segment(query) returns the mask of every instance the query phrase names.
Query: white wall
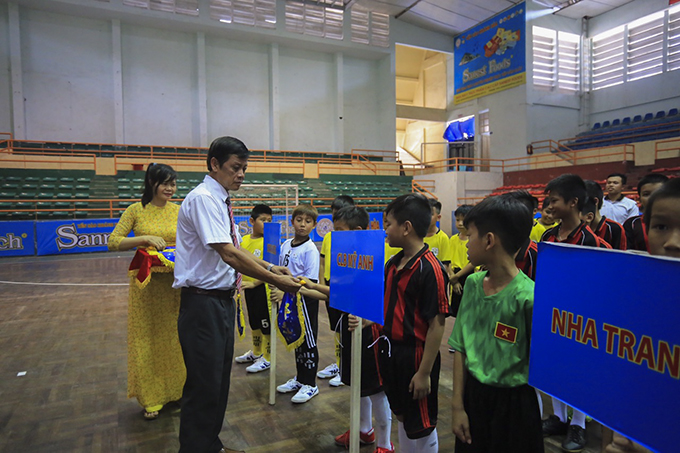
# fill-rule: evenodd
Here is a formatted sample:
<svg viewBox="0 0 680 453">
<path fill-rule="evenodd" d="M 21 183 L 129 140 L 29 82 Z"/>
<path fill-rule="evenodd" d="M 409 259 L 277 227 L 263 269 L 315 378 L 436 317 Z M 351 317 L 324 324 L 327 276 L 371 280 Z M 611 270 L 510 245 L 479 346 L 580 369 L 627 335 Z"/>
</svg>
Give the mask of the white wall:
<svg viewBox="0 0 680 453">
<path fill-rule="evenodd" d="M 647 113 L 655 113 L 661 110 L 667 111 L 671 108 L 680 108 L 680 93 L 677 88 L 680 84 L 680 71 L 674 71 L 631 82 L 624 82 L 623 84 L 594 91 L 590 93 L 590 126 L 596 122 L 640 115 Z M 589 36 L 593 36 L 661 10 L 668 8 L 668 0 L 637 0 L 589 20 Z"/>
<path fill-rule="evenodd" d="M 110 23 L 106 21 L 78 18 L 21 8 L 20 13 L 22 67 L 23 71 L 23 95 L 25 102 L 26 137 L 37 140 L 113 142 L 113 106 L 111 102 L 113 86 L 111 31 Z"/>
<path fill-rule="evenodd" d="M 352 43 L 348 36 L 341 41 L 303 36 L 286 31 L 280 7 L 277 30 L 263 30 L 247 26 L 223 24 L 211 19 L 202 1 L 200 16 L 195 18 L 128 7 L 119 2 L 93 2 L 89 0 L 57 0 L 42 3 L 29 0 L 15 0 L 18 6 L 22 70 L 18 95 L 25 98 L 25 114 L 12 110 L 9 40 L 13 22 L 5 2 L 0 2 L 0 103 L 10 107 L 0 111 L 0 131 L 11 131 L 15 118 L 25 122 L 27 139 L 91 142 L 115 142 L 178 146 L 198 146 L 221 134 L 239 135 L 253 149 L 285 149 L 336 152 L 355 148 L 394 149 L 395 115 L 394 44 L 386 49 Z M 450 37 L 392 19 L 390 40 L 451 52 L 453 44 Z"/>
<path fill-rule="evenodd" d="M 236 135 L 245 142 L 250 149 L 268 149 L 270 141 L 269 116 L 269 102 L 270 96 L 269 77 L 270 73 L 268 47 L 262 44 L 251 43 L 229 40 L 219 37 L 206 37 L 206 51 L 207 131 L 209 139 L 225 135 Z"/>
<path fill-rule="evenodd" d="M 0 3 L 0 104 L 6 108 L 0 108 L 0 132 L 8 132 L 12 131 L 12 120 L 11 116 L 12 110 L 10 106 L 12 105 L 11 94 L 9 48 L 9 32 L 7 3 Z"/>
</svg>

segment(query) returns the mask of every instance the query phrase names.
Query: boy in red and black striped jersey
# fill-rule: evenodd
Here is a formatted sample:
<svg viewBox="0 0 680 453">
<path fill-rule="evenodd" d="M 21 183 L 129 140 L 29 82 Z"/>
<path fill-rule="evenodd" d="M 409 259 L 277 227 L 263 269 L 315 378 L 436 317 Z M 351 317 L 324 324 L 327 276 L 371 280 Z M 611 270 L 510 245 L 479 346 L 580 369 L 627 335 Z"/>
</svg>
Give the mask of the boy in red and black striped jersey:
<svg viewBox="0 0 680 453">
<path fill-rule="evenodd" d="M 648 238 L 647 230 L 641 215 L 627 219 L 623 225 L 626 236 L 629 250 L 649 251 Z M 643 213 L 645 211 L 645 207 L 650 196 L 668 180 L 668 177 L 662 174 L 654 173 L 650 173 L 642 178 L 637 185 L 637 190 L 639 197 L 640 208 Z"/>
<path fill-rule="evenodd" d="M 515 261 L 516 267 L 527 275 L 533 281 L 535 281 L 536 266 L 538 250 L 537 243 L 532 237 L 535 230 L 535 221 L 532 214 L 531 218 L 533 223 L 532 234 L 524 242 L 515 257 Z M 531 214 L 533 211 L 535 197 L 525 190 L 520 190 L 500 195 L 503 197 L 509 197 L 517 200 L 523 204 Z"/>
<path fill-rule="evenodd" d="M 402 451 L 438 452 L 438 445 L 436 427 L 438 412 L 438 389 L 440 366 L 439 348 L 443 335 L 446 315 L 449 311 L 447 274 L 443 265 L 424 243 L 423 239 L 427 232 L 431 219 L 432 211 L 426 198 L 418 194 L 406 194 L 395 199 L 386 207 L 384 225 L 390 247 L 401 247 L 402 251 L 389 260 L 385 269 L 385 321 L 382 334 L 388 339 L 381 344 L 380 368 L 391 409 L 398 421 L 399 440 Z"/>
<path fill-rule="evenodd" d="M 580 176 L 573 174 L 564 174 L 548 182 L 545 191 L 554 217 L 561 220 L 560 224 L 547 230 L 543 235 L 541 241 L 555 242 L 594 247 L 611 248 L 609 244 L 594 233 L 580 218 L 580 213 L 583 209 L 587 198 L 587 191 L 585 183 Z M 552 398 L 554 414 L 543 420 L 543 432 L 545 436 L 557 434 L 568 434 L 562 443 L 563 450 L 573 452 L 579 452 L 583 450 L 586 443 L 585 414 L 574 409 L 570 425 L 567 418 L 567 406 L 559 400 Z"/>
<path fill-rule="evenodd" d="M 627 239 L 622 225 L 615 221 L 599 214 L 602 206 L 604 194 L 600 184 L 591 180 L 586 180 L 587 199 L 581 212 L 581 217 L 596 235 L 608 243 L 614 249 L 623 250 L 627 250 Z"/>
</svg>

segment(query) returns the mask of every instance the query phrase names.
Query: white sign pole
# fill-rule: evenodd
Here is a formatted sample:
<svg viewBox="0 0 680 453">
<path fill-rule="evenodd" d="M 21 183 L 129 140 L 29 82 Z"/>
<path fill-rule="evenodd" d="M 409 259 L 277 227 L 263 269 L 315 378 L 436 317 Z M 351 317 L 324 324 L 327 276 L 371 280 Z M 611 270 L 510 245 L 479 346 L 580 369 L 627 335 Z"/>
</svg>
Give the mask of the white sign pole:
<svg viewBox="0 0 680 453">
<path fill-rule="evenodd" d="M 351 364 L 351 388 L 350 411 L 350 442 L 349 449 L 350 453 L 359 453 L 360 449 L 360 424 L 361 372 L 362 340 L 362 319 L 358 317 L 359 325 L 352 333 Z"/>
<path fill-rule="evenodd" d="M 272 300 L 271 305 L 270 328 L 270 340 L 271 354 L 270 369 L 269 392 L 269 405 L 275 405 L 276 395 L 276 347 L 278 338 L 277 337 L 277 323 L 278 303 Z"/>
</svg>

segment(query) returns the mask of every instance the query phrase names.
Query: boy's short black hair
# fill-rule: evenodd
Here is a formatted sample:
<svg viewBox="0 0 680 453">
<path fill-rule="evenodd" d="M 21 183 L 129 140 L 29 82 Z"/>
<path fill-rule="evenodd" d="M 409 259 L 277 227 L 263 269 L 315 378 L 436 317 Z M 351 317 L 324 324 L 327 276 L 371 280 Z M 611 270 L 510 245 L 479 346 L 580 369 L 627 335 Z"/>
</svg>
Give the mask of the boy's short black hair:
<svg viewBox="0 0 680 453">
<path fill-rule="evenodd" d="M 441 213 L 442 205 L 437 199 L 432 198 L 428 198 L 428 201 L 431 207 L 435 209 L 439 215 Z"/>
<path fill-rule="evenodd" d="M 668 181 L 669 179 L 667 176 L 659 173 L 650 173 L 641 178 L 637 186 L 637 192 L 640 196 L 643 185 L 652 184 L 664 183 Z"/>
<path fill-rule="evenodd" d="M 549 206 L 550 202 L 548 197 L 545 197 L 543 200 L 541 209 L 542 211 L 544 210 Z"/>
<path fill-rule="evenodd" d="M 207 167 L 209 172 L 212 171 L 211 164 L 212 157 L 216 158 L 220 167 L 227 161 L 228 161 L 231 155 L 235 155 L 241 159 L 248 159 L 250 152 L 242 141 L 233 137 L 225 136 L 216 138 L 211 144 L 207 156 Z"/>
<path fill-rule="evenodd" d="M 354 206 L 355 204 L 354 200 L 351 196 L 347 195 L 340 195 L 333 200 L 331 204 L 331 210 L 339 210 L 347 206 Z"/>
<path fill-rule="evenodd" d="M 391 202 L 385 209 L 385 216 L 391 214 L 398 224 L 403 224 L 409 220 L 413 226 L 414 230 L 418 237 L 423 238 L 425 237 L 429 228 L 432 216 L 432 209 L 426 197 L 417 193 L 409 193 L 398 197 Z"/>
<path fill-rule="evenodd" d="M 525 190 L 519 190 L 517 191 L 509 192 L 502 195 L 503 196 L 507 196 L 515 199 L 523 203 L 526 208 L 533 214 L 533 210 L 538 206 L 538 199 Z"/>
<path fill-rule="evenodd" d="M 254 206 L 251 212 L 251 217 L 252 219 L 257 220 L 259 216 L 264 215 L 266 215 L 273 216 L 273 212 L 271 208 L 267 205 L 263 204 L 259 204 Z"/>
<path fill-rule="evenodd" d="M 596 206 L 593 198 L 589 198 L 584 205 L 580 212 L 582 215 L 586 215 L 591 213 L 595 214 L 598 210 Z"/>
<path fill-rule="evenodd" d="M 490 232 L 499 237 L 503 248 L 512 257 L 524 244 L 530 236 L 533 225 L 532 211 L 522 202 L 508 194 L 498 196 L 491 196 L 478 203 L 465 217 L 464 224 L 467 229 L 472 222 L 481 236 Z"/>
<path fill-rule="evenodd" d="M 595 181 L 591 180 L 585 180 L 586 190 L 588 198 L 586 204 L 592 201 L 594 205 L 594 200 L 596 197 L 598 201 L 596 206 L 598 210 L 602 208 L 604 195 L 603 190 L 600 184 Z M 583 209 L 580 211 L 583 212 Z"/>
<path fill-rule="evenodd" d="M 316 222 L 318 215 L 318 211 L 311 204 L 307 204 L 303 203 L 295 207 L 292 214 L 291 221 L 296 217 L 300 215 L 305 215 L 310 217 Z"/>
<path fill-rule="evenodd" d="M 680 199 L 680 178 L 673 178 L 664 183 L 661 187 L 652 194 L 649 198 L 643 214 L 643 219 L 645 226 L 649 229 L 654 203 L 660 199 L 675 198 Z"/>
<path fill-rule="evenodd" d="M 455 211 L 454 213 L 454 217 L 458 217 L 461 216 L 465 217 L 470 211 L 473 207 L 473 205 L 465 204 L 464 205 L 460 205 Z"/>
<path fill-rule="evenodd" d="M 627 181 L 627 177 L 625 174 L 619 173 L 612 173 L 607 176 L 607 180 L 612 177 L 620 177 L 622 181 L 622 185 L 626 185 Z"/>
<path fill-rule="evenodd" d="M 366 230 L 369 224 L 369 214 L 364 208 L 355 206 L 345 206 L 333 214 L 333 222 L 340 221 L 346 223 L 350 230 L 355 230 L 359 228 Z"/>
<path fill-rule="evenodd" d="M 544 193 L 548 194 L 552 192 L 560 196 L 567 202 L 571 201 L 573 199 L 577 199 L 577 208 L 580 213 L 586 200 L 587 194 L 585 183 L 579 175 L 573 174 L 564 174 L 555 178 L 548 183 L 545 189 Z"/>
</svg>

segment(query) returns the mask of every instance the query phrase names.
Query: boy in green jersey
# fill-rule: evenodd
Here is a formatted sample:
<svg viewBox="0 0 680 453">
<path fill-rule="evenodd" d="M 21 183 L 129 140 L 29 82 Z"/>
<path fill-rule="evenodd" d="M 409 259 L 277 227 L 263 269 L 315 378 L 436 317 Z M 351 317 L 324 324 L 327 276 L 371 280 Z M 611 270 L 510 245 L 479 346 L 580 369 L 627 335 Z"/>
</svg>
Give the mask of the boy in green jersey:
<svg viewBox="0 0 680 453">
<path fill-rule="evenodd" d="M 540 412 L 535 391 L 528 383 L 529 350 L 532 319 L 534 282 L 516 267 L 514 257 L 529 236 L 532 228 L 532 215 L 523 203 L 513 197 L 489 197 L 477 205 L 467 214 L 464 221 L 469 237 L 467 245 L 470 262 L 473 266 L 484 265 L 487 270 L 472 274 L 467 278 L 456 323 L 448 343 L 455 350 L 453 371 L 452 430 L 457 435 L 455 453 L 478 452 L 514 452 L 521 453 L 544 452 Z"/>
</svg>

